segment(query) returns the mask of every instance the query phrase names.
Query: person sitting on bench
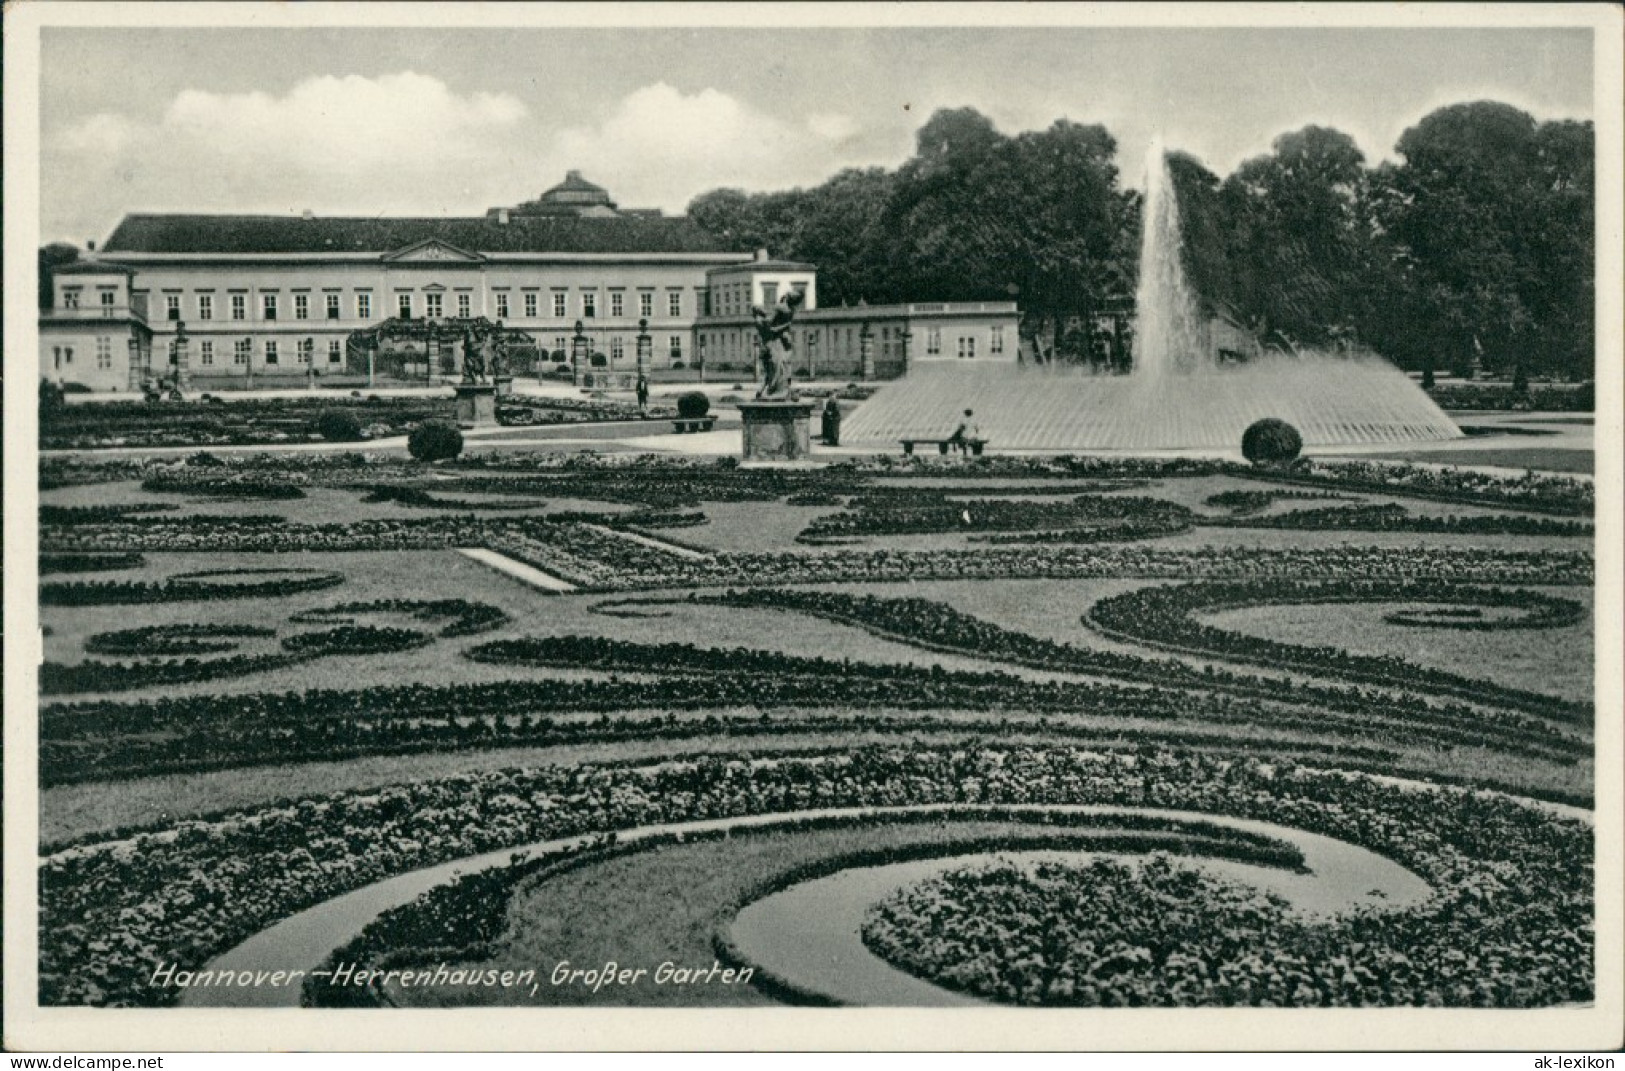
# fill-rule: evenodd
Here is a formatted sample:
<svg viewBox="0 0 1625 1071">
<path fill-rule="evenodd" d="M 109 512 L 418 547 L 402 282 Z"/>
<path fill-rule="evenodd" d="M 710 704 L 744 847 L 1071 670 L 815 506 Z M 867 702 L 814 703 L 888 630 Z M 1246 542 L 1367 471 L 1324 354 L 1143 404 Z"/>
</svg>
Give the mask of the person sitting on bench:
<svg viewBox="0 0 1625 1071">
<path fill-rule="evenodd" d="M 957 449 L 963 454 L 969 454 L 972 442 L 980 442 L 980 432 L 973 419 L 974 415 L 972 409 L 965 409 L 964 418 L 947 442 L 951 447 Z"/>
</svg>

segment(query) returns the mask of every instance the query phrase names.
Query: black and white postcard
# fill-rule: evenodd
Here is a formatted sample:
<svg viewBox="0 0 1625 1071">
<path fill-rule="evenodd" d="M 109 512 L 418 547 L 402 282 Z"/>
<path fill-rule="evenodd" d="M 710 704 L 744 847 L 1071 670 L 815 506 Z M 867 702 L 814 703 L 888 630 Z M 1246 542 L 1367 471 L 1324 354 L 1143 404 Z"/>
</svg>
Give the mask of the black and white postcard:
<svg viewBox="0 0 1625 1071">
<path fill-rule="evenodd" d="M 646 1048 L 1600 1049 L 1621 1043 L 1621 10 L 1615 5 L 562 5 L 27 3 L 6 11 L 5 1044 L 16 1049 Z"/>
</svg>

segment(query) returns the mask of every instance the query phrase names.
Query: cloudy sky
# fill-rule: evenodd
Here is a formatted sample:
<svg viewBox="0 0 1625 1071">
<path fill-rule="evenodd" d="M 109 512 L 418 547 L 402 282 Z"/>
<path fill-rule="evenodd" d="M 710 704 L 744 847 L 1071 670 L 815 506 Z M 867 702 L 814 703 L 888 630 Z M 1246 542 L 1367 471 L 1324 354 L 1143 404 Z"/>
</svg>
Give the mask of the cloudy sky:
<svg viewBox="0 0 1625 1071">
<path fill-rule="evenodd" d="M 1399 133 L 1433 108 L 1462 100 L 1499 98 L 1544 118 L 1593 116 L 1589 29 L 1132 29 L 1120 28 L 694 29 L 56 29 L 41 34 L 41 240 L 100 241 L 127 211 L 163 211 L 349 214 L 472 214 L 533 198 L 574 167 L 608 188 L 623 206 L 681 211 L 693 196 L 723 184 L 758 191 L 816 184 L 844 166 L 897 165 L 909 156 L 917 127 L 938 107 L 975 106 L 1007 133 L 1045 127 L 1058 118 L 1103 123 L 1116 136 L 1125 183 L 1139 184 L 1145 147 L 1156 132 L 1224 174 L 1284 132 L 1312 122 L 1335 126 L 1355 137 L 1372 161 L 1390 155 Z"/>
</svg>

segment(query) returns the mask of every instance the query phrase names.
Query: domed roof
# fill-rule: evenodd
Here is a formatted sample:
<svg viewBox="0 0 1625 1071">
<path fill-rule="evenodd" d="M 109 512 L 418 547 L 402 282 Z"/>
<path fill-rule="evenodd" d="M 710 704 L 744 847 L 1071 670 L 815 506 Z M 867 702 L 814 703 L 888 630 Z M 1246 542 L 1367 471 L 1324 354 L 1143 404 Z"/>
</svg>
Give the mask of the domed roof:
<svg viewBox="0 0 1625 1071">
<path fill-rule="evenodd" d="M 589 205 L 601 205 L 611 208 L 616 207 L 606 189 L 584 179 L 579 170 L 568 170 L 565 180 L 544 192 L 539 198 L 539 202 L 545 204 L 559 204 L 576 206 Z"/>
</svg>

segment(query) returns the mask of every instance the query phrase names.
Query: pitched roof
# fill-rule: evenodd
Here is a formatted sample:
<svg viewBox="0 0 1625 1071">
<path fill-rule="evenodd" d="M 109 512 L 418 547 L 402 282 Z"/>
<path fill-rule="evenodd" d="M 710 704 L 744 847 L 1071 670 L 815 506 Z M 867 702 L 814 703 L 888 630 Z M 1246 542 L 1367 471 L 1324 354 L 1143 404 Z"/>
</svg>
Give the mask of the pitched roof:
<svg viewBox="0 0 1625 1071">
<path fill-rule="evenodd" d="M 314 217 L 238 215 L 134 214 L 125 217 L 101 249 L 106 253 L 386 253 L 431 239 L 464 249 L 487 253 L 686 253 L 741 252 L 711 235 L 686 217 L 641 217 L 513 216 L 506 225 L 492 217 Z"/>
<path fill-rule="evenodd" d="M 131 275 L 135 274 L 134 269 L 121 264 L 92 260 L 83 260 L 52 267 L 50 271 L 55 275 L 100 274 L 120 274 Z"/>
<path fill-rule="evenodd" d="M 814 271 L 814 265 L 795 261 L 770 259 L 768 260 L 755 260 L 708 269 L 707 274 L 748 270 L 781 271 Z"/>
</svg>

